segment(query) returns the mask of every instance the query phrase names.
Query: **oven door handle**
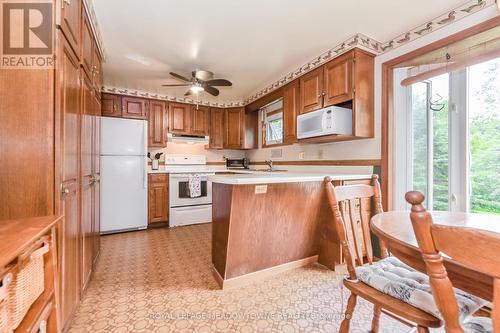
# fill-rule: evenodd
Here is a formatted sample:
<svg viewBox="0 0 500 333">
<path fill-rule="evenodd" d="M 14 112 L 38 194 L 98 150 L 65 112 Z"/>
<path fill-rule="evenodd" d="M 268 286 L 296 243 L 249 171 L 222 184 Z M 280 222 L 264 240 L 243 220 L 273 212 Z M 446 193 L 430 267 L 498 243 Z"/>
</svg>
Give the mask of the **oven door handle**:
<svg viewBox="0 0 500 333">
<path fill-rule="evenodd" d="M 210 206 L 213 204 L 205 204 L 201 205 L 196 205 L 185 207 L 174 207 L 170 208 L 172 209 L 179 212 L 184 212 L 188 211 L 190 212 L 202 210 L 206 210 L 208 207 L 206 206 Z"/>
</svg>

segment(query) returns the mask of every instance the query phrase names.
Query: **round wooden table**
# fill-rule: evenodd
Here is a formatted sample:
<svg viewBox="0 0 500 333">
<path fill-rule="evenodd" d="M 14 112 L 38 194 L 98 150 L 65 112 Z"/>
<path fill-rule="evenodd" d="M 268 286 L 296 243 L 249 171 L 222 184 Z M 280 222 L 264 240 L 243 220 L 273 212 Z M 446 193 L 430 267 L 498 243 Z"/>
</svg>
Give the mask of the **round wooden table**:
<svg viewBox="0 0 500 333">
<path fill-rule="evenodd" d="M 374 234 L 384 241 L 390 253 L 408 265 L 420 271 L 425 272 L 425 265 L 421 257 L 409 215 L 409 211 L 392 211 L 378 214 L 371 219 L 370 227 Z M 491 301 L 493 293 L 493 279 L 489 276 L 480 272 L 470 269 L 457 263 L 445 258 L 445 265 L 450 279 L 454 286 L 484 299 Z M 433 211 L 431 214 L 433 218 L 433 223 L 445 225 L 470 227 L 500 233 L 500 215 Z M 460 242 L 459 238 L 455 241 Z"/>
</svg>

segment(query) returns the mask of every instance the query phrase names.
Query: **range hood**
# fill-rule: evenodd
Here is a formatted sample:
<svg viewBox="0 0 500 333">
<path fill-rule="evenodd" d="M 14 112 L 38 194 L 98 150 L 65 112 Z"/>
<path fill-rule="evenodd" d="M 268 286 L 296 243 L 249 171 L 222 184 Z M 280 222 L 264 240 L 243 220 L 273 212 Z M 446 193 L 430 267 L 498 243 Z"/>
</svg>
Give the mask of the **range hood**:
<svg viewBox="0 0 500 333">
<path fill-rule="evenodd" d="M 209 136 L 184 135 L 167 133 L 167 138 L 168 142 L 172 142 L 188 144 L 209 144 Z"/>
</svg>

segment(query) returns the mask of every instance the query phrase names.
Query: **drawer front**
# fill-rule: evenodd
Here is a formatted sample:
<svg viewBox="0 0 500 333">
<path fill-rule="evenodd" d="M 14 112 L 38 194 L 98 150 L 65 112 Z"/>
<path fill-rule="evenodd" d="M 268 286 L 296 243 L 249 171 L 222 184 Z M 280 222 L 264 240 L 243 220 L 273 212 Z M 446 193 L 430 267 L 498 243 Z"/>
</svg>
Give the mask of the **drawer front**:
<svg viewBox="0 0 500 333">
<path fill-rule="evenodd" d="M 168 174 L 150 174 L 149 177 L 149 182 L 152 183 L 168 183 Z"/>
</svg>

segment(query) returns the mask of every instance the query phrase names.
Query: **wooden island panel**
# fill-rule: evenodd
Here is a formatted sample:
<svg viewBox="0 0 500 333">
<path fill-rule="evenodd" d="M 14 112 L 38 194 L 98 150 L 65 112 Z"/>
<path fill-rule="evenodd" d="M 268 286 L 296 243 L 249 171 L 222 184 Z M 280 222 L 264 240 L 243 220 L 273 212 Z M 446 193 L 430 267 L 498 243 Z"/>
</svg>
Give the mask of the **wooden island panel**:
<svg viewBox="0 0 500 333">
<path fill-rule="evenodd" d="M 227 280 L 238 278 L 246 275 L 286 264 L 295 263 L 300 267 L 300 262 L 306 263 L 317 261 L 317 256 L 319 252 L 320 228 L 331 216 L 327 203 L 322 182 L 300 182 L 298 183 L 286 183 L 238 185 L 233 185 L 214 183 L 212 191 L 213 195 L 213 219 L 212 256 L 214 267 L 220 277 L 223 287 Z M 267 186 L 266 193 L 256 193 L 256 189 L 263 191 L 263 186 Z"/>
</svg>

